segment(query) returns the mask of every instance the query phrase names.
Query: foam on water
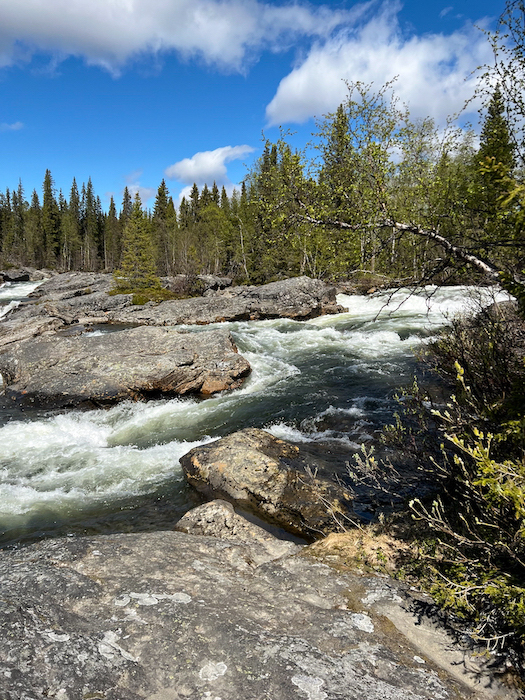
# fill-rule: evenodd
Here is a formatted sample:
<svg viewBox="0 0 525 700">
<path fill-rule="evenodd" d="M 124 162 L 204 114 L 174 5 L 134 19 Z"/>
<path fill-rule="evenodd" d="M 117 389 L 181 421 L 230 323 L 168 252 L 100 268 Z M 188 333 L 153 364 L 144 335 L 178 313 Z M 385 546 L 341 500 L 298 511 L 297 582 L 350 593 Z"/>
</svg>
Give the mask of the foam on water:
<svg viewBox="0 0 525 700">
<path fill-rule="evenodd" d="M 14 283 L 6 282 L 0 285 L 0 301 L 5 300 L 23 299 L 35 290 L 43 281 L 39 281 L 37 282 L 28 282 Z"/>
<path fill-rule="evenodd" d="M 332 443 L 351 454 L 357 451 L 360 443 L 371 440 L 376 429 L 391 419 L 394 408 L 392 395 L 397 385 L 411 382 L 414 363 L 413 352 L 423 340 L 448 322 L 452 314 L 464 311 L 476 302 L 464 286 L 413 293 L 408 290 L 376 294 L 367 297 L 340 295 L 337 300 L 350 311 L 305 322 L 277 320 L 215 324 L 231 332 L 240 351 L 251 364 L 252 373 L 240 389 L 204 400 L 188 398 L 154 401 L 144 404 L 126 402 L 108 410 L 70 413 L 7 423 L 0 427 L 0 526 L 6 530 L 43 521 L 77 519 L 84 513 L 116 513 L 130 499 L 159 493 L 182 483 L 179 458 L 193 447 L 247 426 L 263 427 L 279 437 L 297 442 L 317 444 Z M 484 305 L 493 302 L 491 290 L 475 291 Z M 190 332 L 203 332 L 211 327 L 184 327 Z"/>
</svg>

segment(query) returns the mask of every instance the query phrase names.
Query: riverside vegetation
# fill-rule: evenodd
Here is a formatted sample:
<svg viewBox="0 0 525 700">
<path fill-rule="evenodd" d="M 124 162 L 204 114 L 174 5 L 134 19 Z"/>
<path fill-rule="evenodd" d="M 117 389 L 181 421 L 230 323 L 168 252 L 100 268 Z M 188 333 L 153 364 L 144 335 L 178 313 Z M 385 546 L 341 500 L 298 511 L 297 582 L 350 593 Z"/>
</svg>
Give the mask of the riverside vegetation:
<svg viewBox="0 0 525 700">
<path fill-rule="evenodd" d="M 417 529 L 418 554 L 405 566 L 430 588 L 438 601 L 471 626 L 472 635 L 495 652 L 504 653 L 521 673 L 525 667 L 525 401 L 524 397 L 525 211 L 525 131 L 525 2 L 508 2 L 497 31 L 488 35 L 496 60 L 481 76 L 479 89 L 485 103 L 479 148 L 472 132 L 451 125 L 443 132 L 430 119 L 412 120 L 408 109 L 397 102 L 391 83 L 377 90 L 357 82 L 348 85 L 348 97 L 335 112 L 321 119 L 310 150 L 294 152 L 284 136 L 276 143 L 265 141 L 262 155 L 237 191 L 229 196 L 223 188 L 194 185 L 190 195 L 176 208 L 164 181 L 159 186 L 153 211 L 145 211 L 137 194 L 134 201 L 126 188 L 119 213 L 112 198 L 106 214 L 90 180 L 80 190 L 73 180 L 68 200 L 54 189 L 51 172 L 45 172 L 42 203 L 35 191 L 27 203 L 22 183 L 0 195 L 0 239 L 2 264 L 46 266 L 64 270 L 112 270 L 117 293 L 137 293 L 140 301 L 163 294 L 159 277 L 179 273 L 228 275 L 238 283 L 259 283 L 302 273 L 336 281 L 364 271 L 391 284 L 458 281 L 499 283 L 517 297 L 517 307 L 493 309 L 472 319 L 461 319 L 428 348 L 426 359 L 450 387 L 448 400 L 440 402 L 415 386 L 403 394 L 397 424 L 385 430 L 385 439 L 406 457 L 442 476 L 442 496 L 431 502 L 416 500 L 409 505 L 414 518 L 426 527 Z M 381 467 L 368 455 L 371 472 Z"/>
</svg>

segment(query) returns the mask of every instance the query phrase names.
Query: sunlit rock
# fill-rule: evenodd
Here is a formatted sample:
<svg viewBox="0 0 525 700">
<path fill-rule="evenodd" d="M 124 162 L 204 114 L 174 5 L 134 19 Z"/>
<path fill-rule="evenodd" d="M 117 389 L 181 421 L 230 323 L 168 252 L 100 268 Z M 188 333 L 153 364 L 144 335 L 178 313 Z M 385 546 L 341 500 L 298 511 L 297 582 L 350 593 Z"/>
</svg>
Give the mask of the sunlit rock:
<svg viewBox="0 0 525 700">
<path fill-rule="evenodd" d="M 239 355 L 230 335 L 222 330 L 196 334 L 180 333 L 173 329 L 141 327 L 99 336 L 82 335 L 78 337 L 47 337 L 10 344 L 0 356 L 0 371 L 4 380 L 6 396 L 15 402 L 57 406 L 98 405 L 112 404 L 125 399 L 140 399 L 189 394 L 208 395 L 240 386 L 250 371 L 249 363 Z"/>
<path fill-rule="evenodd" d="M 288 531 L 311 539 L 339 528 L 352 505 L 352 495 L 345 488 L 311 473 L 298 447 L 277 438 L 260 429 L 245 429 L 214 442 L 197 447 L 182 457 L 180 461 L 187 479 L 198 491 L 211 498 L 223 498 L 242 508 L 282 527 Z"/>
</svg>

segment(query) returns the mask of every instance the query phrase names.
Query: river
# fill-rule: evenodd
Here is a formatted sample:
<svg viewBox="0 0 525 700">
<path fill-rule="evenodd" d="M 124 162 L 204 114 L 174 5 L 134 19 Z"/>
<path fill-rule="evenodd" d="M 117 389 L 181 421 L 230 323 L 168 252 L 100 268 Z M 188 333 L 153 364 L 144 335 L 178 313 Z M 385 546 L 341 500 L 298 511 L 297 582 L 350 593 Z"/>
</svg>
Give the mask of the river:
<svg viewBox="0 0 525 700">
<path fill-rule="evenodd" d="M 416 369 L 415 352 L 424 340 L 436 334 L 456 314 L 494 300 L 490 290 L 455 286 L 437 289 L 430 286 L 413 294 L 408 290 L 362 296 L 338 295 L 338 300 L 349 312 L 302 322 L 279 320 L 219 324 L 231 331 L 240 352 L 252 365 L 252 374 L 240 389 L 204 400 L 188 398 L 136 403 L 127 402 L 107 410 L 16 413 L 9 409 L 0 410 L 0 544 L 11 544 L 49 536 L 168 527 L 199 500 L 184 482 L 178 459 L 193 447 L 245 427 L 260 427 L 283 439 L 318 447 L 335 473 L 345 469 L 346 461 L 365 443 L 374 442 L 378 430 L 391 420 L 396 406 L 394 395 L 398 387 L 411 383 Z M 36 287 L 34 283 L 25 283 L 0 286 L 0 315 Z M 185 327 L 196 333 L 211 327 Z"/>
</svg>

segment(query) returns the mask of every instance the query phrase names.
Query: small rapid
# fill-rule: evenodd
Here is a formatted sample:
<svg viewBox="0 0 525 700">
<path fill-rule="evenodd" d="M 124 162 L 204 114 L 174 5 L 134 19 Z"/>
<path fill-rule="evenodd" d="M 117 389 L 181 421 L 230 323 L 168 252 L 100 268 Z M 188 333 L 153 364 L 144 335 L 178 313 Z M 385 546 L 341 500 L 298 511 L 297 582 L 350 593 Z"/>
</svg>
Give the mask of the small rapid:
<svg viewBox="0 0 525 700">
<path fill-rule="evenodd" d="M 394 396 L 396 389 L 411 382 L 416 369 L 415 350 L 458 313 L 491 303 L 495 299 L 491 289 L 456 287 L 428 288 L 414 292 L 405 289 L 366 297 L 339 295 L 338 302 L 349 309 L 347 313 L 300 322 L 283 319 L 219 324 L 231 332 L 241 354 L 251 363 L 252 373 L 240 389 L 207 399 L 182 398 L 138 404 L 127 402 L 106 410 L 14 414 L 4 411 L 0 416 L 0 537 L 3 544 L 46 535 L 168 527 L 197 501 L 183 480 L 179 458 L 191 448 L 245 427 L 262 427 L 278 437 L 305 444 L 331 447 L 333 473 L 345 469 L 345 461 L 365 442 L 372 441 L 379 428 L 391 421 L 396 406 Z M 30 293 L 21 285 L 11 285 L 11 297 L 3 296 L 6 305 Z M 199 333 L 211 328 L 184 326 L 187 331 Z M 496 300 L 508 297 L 500 293 Z"/>
</svg>

